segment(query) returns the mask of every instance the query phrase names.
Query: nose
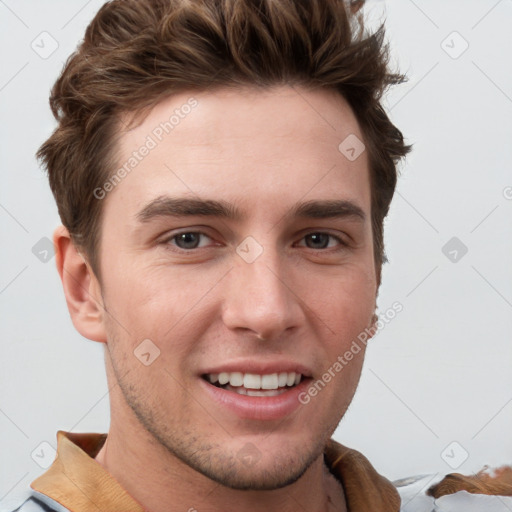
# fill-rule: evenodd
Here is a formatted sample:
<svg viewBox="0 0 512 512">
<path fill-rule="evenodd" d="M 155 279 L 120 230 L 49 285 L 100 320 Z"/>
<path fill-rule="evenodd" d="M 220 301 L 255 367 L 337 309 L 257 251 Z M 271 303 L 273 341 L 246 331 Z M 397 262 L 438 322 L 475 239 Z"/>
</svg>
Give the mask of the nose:
<svg viewBox="0 0 512 512">
<path fill-rule="evenodd" d="M 293 293 L 294 285 L 291 277 L 293 273 L 286 269 L 286 264 L 277 252 L 264 248 L 263 253 L 252 263 L 245 261 L 236 254 L 234 260 L 234 267 L 228 274 L 228 280 L 223 307 L 223 322 L 229 329 L 255 334 L 259 339 L 272 340 L 279 339 L 284 333 L 298 327 L 303 319 L 303 310 L 300 303 L 300 298 Z"/>
</svg>

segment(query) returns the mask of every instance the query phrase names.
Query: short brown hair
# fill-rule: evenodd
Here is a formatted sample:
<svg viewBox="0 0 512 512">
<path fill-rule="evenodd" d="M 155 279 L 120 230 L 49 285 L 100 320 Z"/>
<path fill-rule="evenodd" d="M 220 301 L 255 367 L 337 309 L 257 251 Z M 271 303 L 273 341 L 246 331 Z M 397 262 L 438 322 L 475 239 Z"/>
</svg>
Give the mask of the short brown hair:
<svg viewBox="0 0 512 512">
<path fill-rule="evenodd" d="M 409 150 L 400 131 L 392 124 L 380 103 L 383 92 L 390 85 L 402 82 L 406 77 L 388 70 L 388 48 L 384 41 L 383 24 L 372 34 L 366 34 L 362 14 L 355 14 L 362 1 L 346 3 L 342 0 L 112 0 L 103 5 L 86 30 L 84 39 L 68 60 L 51 93 L 50 104 L 59 126 L 36 154 L 48 171 L 50 184 L 62 222 L 69 231 L 76 247 L 84 252 L 96 275 L 100 278 L 98 255 L 101 226 L 102 203 L 92 192 L 107 181 L 115 169 L 115 138 L 121 114 L 140 114 L 174 93 L 223 86 L 247 86 L 266 87 L 282 84 L 338 90 L 349 103 L 361 127 L 369 158 L 371 191 L 371 211 L 375 263 L 379 286 L 382 263 L 387 261 L 384 250 L 383 225 L 397 182 L 397 163 Z"/>
</svg>

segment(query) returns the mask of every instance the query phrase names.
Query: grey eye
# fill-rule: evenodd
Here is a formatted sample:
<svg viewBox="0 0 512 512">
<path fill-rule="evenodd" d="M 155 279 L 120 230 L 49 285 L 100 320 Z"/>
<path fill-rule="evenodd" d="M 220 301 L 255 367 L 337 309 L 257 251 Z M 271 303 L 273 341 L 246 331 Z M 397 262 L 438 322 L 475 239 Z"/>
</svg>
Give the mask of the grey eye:
<svg viewBox="0 0 512 512">
<path fill-rule="evenodd" d="M 320 249 L 327 248 L 331 235 L 324 233 L 314 233 L 305 236 L 306 243 L 307 247 L 312 248 Z M 307 244 L 309 239 L 313 243 Z"/>
<path fill-rule="evenodd" d="M 200 239 L 201 234 L 193 232 L 188 232 L 184 233 L 181 233 L 173 237 L 173 240 L 175 240 L 178 247 L 184 249 L 193 249 L 198 247 Z"/>
</svg>

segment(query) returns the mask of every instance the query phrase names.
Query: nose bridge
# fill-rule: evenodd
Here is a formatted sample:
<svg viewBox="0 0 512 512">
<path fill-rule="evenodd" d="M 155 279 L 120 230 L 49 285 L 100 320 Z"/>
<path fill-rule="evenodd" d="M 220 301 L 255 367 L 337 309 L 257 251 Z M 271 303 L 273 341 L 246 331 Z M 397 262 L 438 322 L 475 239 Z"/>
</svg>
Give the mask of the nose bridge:
<svg viewBox="0 0 512 512">
<path fill-rule="evenodd" d="M 278 336 L 283 331 L 298 324 L 300 317 L 300 308 L 296 298 L 290 290 L 286 280 L 284 256 L 277 248 L 270 245 L 264 246 L 251 237 L 247 237 L 237 248 L 234 260 L 234 267 L 230 273 L 229 289 L 225 296 L 224 313 L 224 321 L 227 326 L 232 329 L 240 328 L 248 330 L 267 339 Z"/>
</svg>

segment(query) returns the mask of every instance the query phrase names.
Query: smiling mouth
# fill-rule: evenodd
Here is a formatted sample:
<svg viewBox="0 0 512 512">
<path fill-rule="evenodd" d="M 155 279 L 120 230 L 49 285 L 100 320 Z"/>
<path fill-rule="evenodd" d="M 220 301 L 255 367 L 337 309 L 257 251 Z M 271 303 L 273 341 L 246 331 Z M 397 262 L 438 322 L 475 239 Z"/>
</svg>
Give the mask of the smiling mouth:
<svg viewBox="0 0 512 512">
<path fill-rule="evenodd" d="M 201 377 L 213 386 L 242 395 L 265 397 L 270 397 L 282 394 L 298 385 L 305 378 L 302 374 L 294 372 L 286 372 L 267 374 L 257 374 L 237 372 L 224 372 L 217 374 L 206 374 Z"/>
</svg>

